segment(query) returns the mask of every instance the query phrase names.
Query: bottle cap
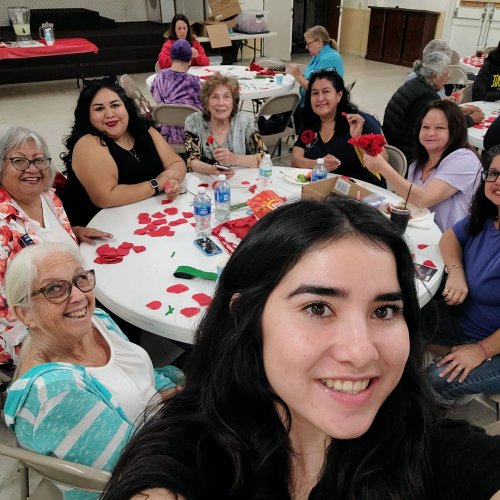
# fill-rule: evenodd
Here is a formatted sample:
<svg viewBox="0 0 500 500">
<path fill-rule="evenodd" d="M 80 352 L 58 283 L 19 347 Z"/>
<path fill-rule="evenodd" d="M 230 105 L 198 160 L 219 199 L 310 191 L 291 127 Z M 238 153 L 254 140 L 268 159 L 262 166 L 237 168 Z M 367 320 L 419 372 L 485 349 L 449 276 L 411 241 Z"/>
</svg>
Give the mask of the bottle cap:
<svg viewBox="0 0 500 500">
<path fill-rule="evenodd" d="M 224 174 L 219 174 L 218 176 L 218 180 L 221 181 L 225 181 L 226 179 L 226 175 Z"/>
<path fill-rule="evenodd" d="M 206 192 L 206 188 L 203 186 L 199 186 L 198 189 L 198 194 L 205 194 Z"/>
<path fill-rule="evenodd" d="M 322 158 L 318 158 L 317 160 L 317 164 L 324 164 L 324 159 Z"/>
<path fill-rule="evenodd" d="M 266 154 L 265 153 L 264 158 L 269 159 L 271 158 L 270 154 Z"/>
</svg>

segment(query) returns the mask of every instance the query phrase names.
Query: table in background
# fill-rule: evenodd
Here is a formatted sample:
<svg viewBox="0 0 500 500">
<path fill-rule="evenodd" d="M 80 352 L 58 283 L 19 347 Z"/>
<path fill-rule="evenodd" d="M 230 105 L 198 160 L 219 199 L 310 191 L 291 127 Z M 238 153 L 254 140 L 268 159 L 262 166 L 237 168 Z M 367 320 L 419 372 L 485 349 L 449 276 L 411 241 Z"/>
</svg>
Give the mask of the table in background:
<svg viewBox="0 0 500 500">
<path fill-rule="evenodd" d="M 88 267 L 95 268 L 97 279 L 95 291 L 97 299 L 114 313 L 142 329 L 176 341 L 192 343 L 195 328 L 204 311 L 191 296 L 196 293 L 213 294 L 215 282 L 199 279 L 188 280 L 175 278 L 172 273 L 180 266 L 184 265 L 215 273 L 221 254 L 208 257 L 192 244 L 196 234 L 192 225 L 194 218 L 189 218 L 187 223 L 173 227 L 175 237 L 153 237 L 134 234 L 135 230 L 145 226 L 138 223 L 138 214 L 144 212 L 152 214 L 173 206 L 178 209 L 178 215 L 166 217 L 170 221 L 183 217 L 182 212 L 193 212 L 192 201 L 199 183 L 207 183 L 211 186 L 215 178 L 190 172 L 183 183 L 188 188 L 188 193 L 180 196 L 172 203 L 166 205 L 161 203 L 165 196 L 156 196 L 134 204 L 101 210 L 88 225 L 114 234 L 114 238 L 107 243 L 115 247 L 125 241 L 147 247 L 143 253 L 130 252 L 119 264 L 95 264 L 96 246 L 81 244 L 81 252 Z M 439 253 L 438 244 L 441 233 L 433 222 L 428 229 L 422 229 L 409 225 L 407 235 L 414 244 L 417 262 L 422 263 L 429 258 L 436 264 L 438 271 L 429 283 L 424 284 L 417 279 L 419 300 L 421 306 L 428 302 L 439 286 L 445 268 Z M 294 169 L 287 167 L 274 167 L 271 189 L 290 200 L 300 199 L 302 185 L 287 181 L 296 178 L 297 173 L 304 173 L 304 169 Z M 230 182 L 232 189 L 232 204 L 239 203 L 253 196 L 243 182 L 257 183 L 258 169 L 239 168 Z M 383 194 L 389 200 L 401 200 L 393 193 L 360 181 L 356 181 L 375 192 Z M 176 284 L 185 284 L 190 290 L 179 294 L 165 292 L 167 287 Z M 188 318 L 179 313 L 185 307 L 200 307 L 201 311 L 198 315 Z M 231 212 L 231 218 L 247 217 L 247 209 Z M 152 301 L 161 301 L 161 307 L 155 311 L 145 306 Z M 213 189 L 209 187 L 207 191 L 213 200 Z M 174 308 L 174 313 L 167 314 L 170 306 Z M 217 238 L 212 236 L 213 240 L 222 247 Z M 418 249 L 418 245 L 425 245 L 424 249 Z"/>
<path fill-rule="evenodd" d="M 255 99 L 263 99 L 287 93 L 295 88 L 295 80 L 290 74 L 283 74 L 283 82 L 280 86 L 276 83 L 274 77 L 269 77 L 257 78 L 257 72 L 246 70 L 246 66 L 230 65 L 212 66 L 193 66 L 189 69 L 189 73 L 203 79 L 215 72 L 219 72 L 224 75 L 235 77 L 238 81 L 240 86 L 240 100 Z M 149 91 L 156 75 L 156 73 L 147 77 L 146 84 Z"/>
<path fill-rule="evenodd" d="M 463 105 L 465 106 L 469 104 L 477 106 L 484 112 L 485 119 L 479 124 L 467 128 L 469 143 L 480 150 L 483 150 L 483 142 L 484 136 L 492 122 L 500 113 L 500 101 L 476 101 L 474 102 L 467 103 Z"/>
<path fill-rule="evenodd" d="M 79 82 L 80 80 L 84 81 L 84 77 L 79 56 L 81 53 L 97 53 L 99 49 L 96 45 L 84 38 L 69 38 L 65 39 L 56 39 L 54 45 L 50 46 L 46 45 L 44 40 L 39 40 L 44 46 L 24 47 L 0 47 L 0 60 L 5 59 L 17 59 L 69 55 L 75 55 L 76 76 L 78 89 L 80 87 Z"/>
<path fill-rule="evenodd" d="M 262 57 L 262 55 L 264 48 L 263 44 L 265 38 L 271 38 L 277 36 L 277 32 L 270 32 L 266 33 L 257 33 L 253 34 L 237 33 L 230 33 L 229 36 L 231 42 L 236 42 L 240 44 L 238 48 L 241 46 L 242 54 L 241 58 L 243 58 L 243 45 L 253 49 L 254 53 L 253 59 L 255 60 L 257 50 Z M 197 40 L 201 43 L 205 43 L 210 41 L 208 37 L 197 37 Z M 253 38 L 254 42 L 253 46 L 249 45 L 245 41 Z M 256 44 L 256 40 L 260 40 L 260 47 L 258 50 Z"/>
<path fill-rule="evenodd" d="M 465 73 L 471 73 L 477 75 L 483 64 L 487 55 L 479 57 L 472 55 L 461 58 L 459 62 L 459 66 L 467 72 Z"/>
</svg>

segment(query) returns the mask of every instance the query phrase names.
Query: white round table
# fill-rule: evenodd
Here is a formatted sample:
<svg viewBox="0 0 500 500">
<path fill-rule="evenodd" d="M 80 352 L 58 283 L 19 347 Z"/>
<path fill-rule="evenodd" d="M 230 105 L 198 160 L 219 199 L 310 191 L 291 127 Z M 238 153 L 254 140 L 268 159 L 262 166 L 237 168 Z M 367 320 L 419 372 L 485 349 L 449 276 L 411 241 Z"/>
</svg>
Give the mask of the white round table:
<svg viewBox="0 0 500 500">
<path fill-rule="evenodd" d="M 472 55 L 461 58 L 458 65 L 468 73 L 477 74 L 481 68 L 484 62 L 486 55 L 480 57 L 474 56 L 476 55 Z"/>
<path fill-rule="evenodd" d="M 212 184 L 216 178 L 194 173 L 187 175 L 183 184 L 189 191 L 170 204 L 162 204 L 163 196 L 157 196 L 134 204 L 101 210 L 88 225 L 114 234 L 113 240 L 99 242 L 96 246 L 81 244 L 81 251 L 87 266 L 95 269 L 97 278 L 95 292 L 98 299 L 115 314 L 142 329 L 176 341 L 192 343 L 195 328 L 205 309 L 194 300 L 192 295 L 201 294 L 212 296 L 216 282 L 197 278 L 189 280 L 174 277 L 173 272 L 180 266 L 189 266 L 215 274 L 221 255 L 206 257 L 193 243 L 195 233 L 192 224 L 195 220 L 188 215 L 193 210 L 192 201 L 199 183 L 209 183 L 208 193 L 213 200 Z M 425 284 L 417 280 L 420 305 L 424 305 L 438 288 L 445 267 L 437 249 L 441 232 L 432 221 L 427 230 L 409 225 L 407 235 L 416 246 L 416 261 L 422 263 L 429 258 L 439 269 L 430 282 Z M 299 199 L 302 186 L 285 179 L 295 179 L 296 175 L 304 170 L 276 166 L 273 173 L 271 189 L 290 200 Z M 155 237 L 133 233 L 145 225 L 138 222 L 139 213 L 147 213 L 159 221 L 164 210 L 176 208 L 177 214 L 165 216 L 176 235 Z M 122 242 L 129 242 L 136 246 L 146 246 L 145 251 L 137 253 L 132 249 L 122 262 L 114 264 L 98 264 L 93 262 L 97 257 L 96 248 L 104 243 L 117 248 Z M 249 192 L 249 186 L 256 183 L 258 170 L 241 168 L 230 181 L 232 188 L 232 204 L 240 203 L 255 195 Z M 397 195 L 372 185 L 357 180 L 361 184 L 386 197 L 388 201 L 399 199 Z M 181 314 L 182 308 L 199 308 L 200 312 L 190 318 Z M 173 293 L 166 290 L 173 285 L 185 285 L 189 289 L 181 293 Z M 232 218 L 247 217 L 247 208 L 232 212 Z M 146 305 L 155 302 L 158 309 L 151 309 Z M 177 219 L 184 219 L 188 221 L 175 226 Z M 216 237 L 212 236 L 212 240 L 224 248 Z M 416 245 L 426 245 L 425 249 L 418 249 Z M 213 219 L 213 226 L 217 225 Z"/>
<path fill-rule="evenodd" d="M 480 150 L 483 150 L 483 142 L 484 136 L 492 122 L 500 115 L 500 101 L 476 101 L 463 104 L 463 106 L 474 105 L 480 108 L 483 112 L 485 116 L 484 120 L 479 124 L 467 128 L 468 138 L 469 143 Z"/>
<path fill-rule="evenodd" d="M 240 86 L 240 98 L 243 100 L 260 99 L 264 99 L 286 93 L 292 90 L 295 86 L 295 80 L 290 74 L 283 74 L 283 84 L 277 84 L 274 77 L 258 77 L 255 71 L 247 71 L 246 66 L 230 65 L 221 65 L 219 66 L 194 66 L 189 69 L 189 73 L 204 79 L 215 72 L 220 72 L 221 74 L 235 77 L 238 81 Z M 146 78 L 146 84 L 149 91 L 156 75 L 156 73 Z"/>
</svg>

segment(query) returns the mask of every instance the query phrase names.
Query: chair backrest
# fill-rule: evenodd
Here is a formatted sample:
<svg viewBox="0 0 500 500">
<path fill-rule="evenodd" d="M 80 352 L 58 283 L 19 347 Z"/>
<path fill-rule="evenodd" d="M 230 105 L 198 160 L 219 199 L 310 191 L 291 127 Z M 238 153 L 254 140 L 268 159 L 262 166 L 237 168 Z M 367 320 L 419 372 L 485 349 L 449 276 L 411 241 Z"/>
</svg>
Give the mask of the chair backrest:
<svg viewBox="0 0 500 500">
<path fill-rule="evenodd" d="M 44 455 L 28 450 L 0 443 L 0 455 L 16 459 L 35 471 L 48 480 L 70 487 L 95 492 L 101 492 L 104 488 L 109 480 L 111 473 L 87 466 Z M 40 496 L 36 498 L 44 498 Z M 45 497 L 48 499 L 52 497 Z"/>
<path fill-rule="evenodd" d="M 128 97 L 134 100 L 139 99 L 139 90 L 136 83 L 134 81 L 128 74 L 123 74 L 120 78 L 119 83 L 120 81 L 120 85 L 124 90 Z"/>
<path fill-rule="evenodd" d="M 350 93 L 351 92 L 356 83 L 356 80 L 355 80 L 351 82 L 350 82 L 345 85 L 346 91 L 347 89 Z"/>
<path fill-rule="evenodd" d="M 262 116 L 267 116 L 276 114 L 281 113 L 292 112 L 292 116 L 300 100 L 300 96 L 296 93 L 290 93 L 269 98 L 262 104 L 256 117 L 256 120 Z"/>
<path fill-rule="evenodd" d="M 401 176 L 405 177 L 407 170 L 407 161 L 405 156 L 401 150 L 396 147 L 390 145 L 386 145 L 385 148 L 388 154 L 388 162 L 394 170 L 400 174 Z M 395 190 L 388 184 L 388 187 L 391 191 Z"/>
<path fill-rule="evenodd" d="M 159 65 L 159 61 L 156 61 L 155 66 L 155 73 L 159 73 L 157 72 L 161 71 L 161 69 Z"/>
<path fill-rule="evenodd" d="M 472 102 L 472 93 L 473 83 L 469 84 L 463 89 L 463 92 L 462 103 L 465 103 Z"/>
<path fill-rule="evenodd" d="M 468 77 L 466 73 L 460 66 L 456 65 L 450 65 L 449 73 L 449 77 L 447 83 L 455 85 L 455 86 L 460 85 L 464 86 L 468 85 Z"/>
<path fill-rule="evenodd" d="M 454 50 L 452 50 L 451 59 L 451 65 L 458 65 L 460 61 L 460 55 Z"/>
<path fill-rule="evenodd" d="M 186 117 L 195 112 L 199 111 L 199 109 L 193 106 L 185 104 L 160 104 L 153 109 L 153 120 L 158 124 L 162 124 L 174 126 L 184 126 Z"/>
</svg>

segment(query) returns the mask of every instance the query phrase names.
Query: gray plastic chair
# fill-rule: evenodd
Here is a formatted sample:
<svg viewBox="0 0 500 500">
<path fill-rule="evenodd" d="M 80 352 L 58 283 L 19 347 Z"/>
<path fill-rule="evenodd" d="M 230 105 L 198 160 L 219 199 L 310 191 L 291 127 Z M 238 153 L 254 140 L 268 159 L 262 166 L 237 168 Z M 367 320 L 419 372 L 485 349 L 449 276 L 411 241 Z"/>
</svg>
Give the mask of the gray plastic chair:
<svg viewBox="0 0 500 500">
<path fill-rule="evenodd" d="M 46 456 L 32 451 L 0 443 L 0 455 L 19 460 L 20 494 L 20 500 L 58 500 L 63 498 L 61 491 L 53 483 L 58 483 L 72 488 L 76 488 L 92 492 L 102 492 L 110 478 L 111 474 L 105 471 L 53 457 Z M 34 493 L 30 496 L 29 489 L 29 468 L 40 474 L 43 478 Z"/>
<path fill-rule="evenodd" d="M 396 147 L 390 145 L 386 145 L 385 148 L 388 154 L 388 162 L 396 172 L 398 172 L 401 176 L 405 177 L 407 170 L 407 162 L 406 158 L 401 150 Z M 394 188 L 388 183 L 388 189 L 395 193 Z"/>
</svg>

